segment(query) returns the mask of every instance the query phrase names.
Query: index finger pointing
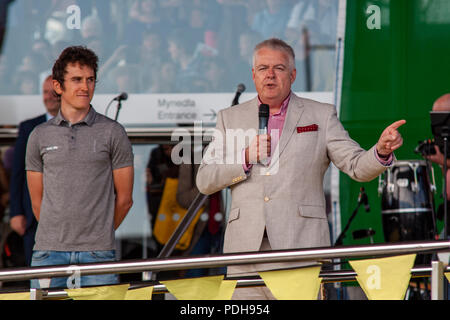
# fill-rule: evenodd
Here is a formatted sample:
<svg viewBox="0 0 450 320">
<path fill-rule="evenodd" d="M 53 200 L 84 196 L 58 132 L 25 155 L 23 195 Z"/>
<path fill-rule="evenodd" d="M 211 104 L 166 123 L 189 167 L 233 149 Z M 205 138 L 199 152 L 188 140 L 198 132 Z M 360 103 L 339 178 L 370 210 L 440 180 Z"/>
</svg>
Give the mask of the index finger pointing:
<svg viewBox="0 0 450 320">
<path fill-rule="evenodd" d="M 406 120 L 401 120 L 397 121 L 390 125 L 388 128 L 396 130 L 397 129 L 401 126 L 405 124 L 406 122 Z"/>
</svg>

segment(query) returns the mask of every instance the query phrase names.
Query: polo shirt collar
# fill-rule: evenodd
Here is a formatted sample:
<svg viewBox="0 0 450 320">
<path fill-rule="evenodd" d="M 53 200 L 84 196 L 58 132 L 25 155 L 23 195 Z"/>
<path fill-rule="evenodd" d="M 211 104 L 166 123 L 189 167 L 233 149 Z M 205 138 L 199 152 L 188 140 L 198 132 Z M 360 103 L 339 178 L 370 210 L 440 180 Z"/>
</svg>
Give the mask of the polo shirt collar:
<svg viewBox="0 0 450 320">
<path fill-rule="evenodd" d="M 80 123 L 83 122 L 87 124 L 88 126 L 92 126 L 93 125 L 95 121 L 96 113 L 95 109 L 91 105 L 88 113 L 85 118 L 81 121 L 80 122 Z"/>
<path fill-rule="evenodd" d="M 88 125 L 88 126 L 92 126 L 93 125 L 95 121 L 96 113 L 95 109 L 91 105 L 88 113 L 84 119 L 77 123 L 78 124 L 84 123 Z M 58 113 L 55 117 L 54 119 L 54 123 L 57 125 L 60 125 L 64 123 L 70 124 L 69 123 L 63 116 L 60 109 Z"/>
</svg>

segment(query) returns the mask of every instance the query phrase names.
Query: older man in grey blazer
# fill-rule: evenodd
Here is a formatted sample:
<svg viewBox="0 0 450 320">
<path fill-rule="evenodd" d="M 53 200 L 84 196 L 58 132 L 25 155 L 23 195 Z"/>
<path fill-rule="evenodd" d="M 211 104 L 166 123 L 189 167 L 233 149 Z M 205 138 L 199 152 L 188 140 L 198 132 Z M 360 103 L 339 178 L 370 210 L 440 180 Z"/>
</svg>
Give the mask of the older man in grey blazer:
<svg viewBox="0 0 450 320">
<path fill-rule="evenodd" d="M 404 143 L 397 129 L 406 122 L 401 120 L 386 128 L 376 144 L 368 151 L 361 148 L 358 143 L 351 139 L 339 120 L 334 106 L 302 98 L 291 92 L 291 86 L 296 79 L 295 56 L 291 47 L 280 39 L 269 39 L 257 45 L 254 52 L 253 79 L 259 96 L 253 100 L 219 111 L 214 138 L 204 155 L 196 180 L 198 188 L 203 194 L 211 194 L 226 187 L 231 187 L 232 203 L 225 234 L 224 253 L 230 253 L 330 246 L 330 237 L 325 208 L 325 199 L 323 189 L 323 177 L 331 161 L 341 170 L 357 181 L 369 181 L 380 175 L 393 161 L 393 152 Z M 280 267 L 279 264 L 228 267 L 228 275 L 243 274 Z M 268 134 L 258 134 L 258 110 L 261 104 L 269 104 Z M 273 298 L 266 288 L 255 288 L 251 293 L 248 289 L 243 296 L 236 290 L 234 299 L 264 299 Z M 235 141 L 241 139 L 241 145 Z"/>
</svg>

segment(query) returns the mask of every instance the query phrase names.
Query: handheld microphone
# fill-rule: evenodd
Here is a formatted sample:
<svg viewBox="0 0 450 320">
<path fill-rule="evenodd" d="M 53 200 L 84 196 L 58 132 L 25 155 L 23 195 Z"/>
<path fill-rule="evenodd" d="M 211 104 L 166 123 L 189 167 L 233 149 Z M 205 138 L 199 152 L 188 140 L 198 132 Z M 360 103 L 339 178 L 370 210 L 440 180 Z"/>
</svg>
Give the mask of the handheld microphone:
<svg viewBox="0 0 450 320">
<path fill-rule="evenodd" d="M 122 93 L 118 96 L 113 99 L 113 101 L 126 101 L 128 98 L 128 94 L 125 92 Z"/>
<path fill-rule="evenodd" d="M 245 85 L 241 83 L 237 86 L 237 90 L 234 99 L 233 98 L 232 106 L 239 104 L 239 100 L 240 96 L 246 89 Z"/>
<path fill-rule="evenodd" d="M 361 187 L 360 189 L 360 193 L 358 199 L 359 202 L 363 204 L 364 204 L 365 210 L 367 212 L 371 211 L 370 210 L 370 206 L 368 201 L 368 197 L 365 191 L 364 187 Z"/>
<path fill-rule="evenodd" d="M 261 104 L 259 108 L 259 126 L 258 135 L 264 135 L 268 133 L 268 122 L 270 113 L 269 112 L 269 106 L 266 104 Z M 260 160 L 260 163 L 266 166 L 269 162 L 269 159 L 262 159 L 264 160 Z"/>
<path fill-rule="evenodd" d="M 267 130 L 269 117 L 269 106 L 266 104 L 261 104 L 259 108 L 259 128 L 258 135 L 267 134 Z"/>
</svg>

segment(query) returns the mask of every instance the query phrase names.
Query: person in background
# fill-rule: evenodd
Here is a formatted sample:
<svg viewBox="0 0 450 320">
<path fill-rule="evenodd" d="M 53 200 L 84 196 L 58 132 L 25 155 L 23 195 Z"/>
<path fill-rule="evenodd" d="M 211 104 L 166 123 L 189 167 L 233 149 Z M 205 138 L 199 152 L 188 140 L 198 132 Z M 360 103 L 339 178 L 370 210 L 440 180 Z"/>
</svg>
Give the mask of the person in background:
<svg viewBox="0 0 450 320">
<path fill-rule="evenodd" d="M 248 92 L 256 92 L 256 91 L 252 77 L 252 73 L 251 71 L 253 60 L 253 50 L 256 45 L 263 40 L 260 34 L 255 31 L 249 30 L 242 33 L 239 37 L 239 57 L 236 62 L 233 66 L 233 76 L 237 83 L 243 83 L 246 87 Z"/>
<path fill-rule="evenodd" d="M 287 22 L 289 18 L 292 7 L 292 4 L 288 2 L 280 0 L 266 0 L 266 8 L 260 12 L 255 14 L 251 25 L 251 29 L 255 31 L 259 32 L 264 39 L 272 37 L 282 37 L 285 31 Z"/>
<path fill-rule="evenodd" d="M 179 165 L 175 164 L 171 159 L 171 153 L 174 146 L 169 144 L 162 144 L 151 151 L 147 165 L 146 172 L 146 188 L 148 209 L 151 216 L 151 225 L 153 229 L 160 204 L 165 184 L 166 178 L 178 178 L 179 170 Z"/>
<path fill-rule="evenodd" d="M 0 224 L 2 223 L 5 212 L 9 204 L 10 198 L 9 186 L 7 170 L 6 170 L 2 160 L 2 153 L 0 150 Z"/>
<path fill-rule="evenodd" d="M 27 265 L 31 264 L 32 251 L 34 244 L 34 240 L 37 227 L 37 222 L 32 211 L 30 198 L 26 179 L 25 160 L 26 147 L 29 136 L 35 127 L 51 119 L 57 115 L 60 107 L 60 101 L 53 89 L 53 82 L 52 76 L 48 76 L 45 80 L 42 87 L 42 93 L 43 103 L 45 107 L 46 113 L 34 118 L 19 123 L 18 136 L 14 146 L 13 161 L 10 183 L 10 228 L 19 235 L 23 237 L 24 243 L 25 258 Z"/>
<path fill-rule="evenodd" d="M 176 84 L 177 92 L 182 93 L 186 93 L 203 92 L 205 84 L 200 70 L 202 59 L 202 55 L 196 51 L 197 45 L 185 36 L 183 28 L 175 30 L 169 35 L 167 40 L 168 44 L 168 51 L 171 58 L 171 62 L 175 63 L 177 67 L 177 73 Z"/>
<path fill-rule="evenodd" d="M 434 105 L 433 103 L 432 111 L 437 111 L 450 112 L 450 93 L 446 93 L 435 100 Z M 435 145 L 435 155 L 429 155 L 424 157 L 432 162 L 437 164 L 441 167 L 443 171 L 444 159 L 444 154 L 440 150 L 439 146 Z M 450 210 L 450 159 L 447 159 L 447 172 L 443 172 L 444 175 L 446 175 L 446 189 L 447 193 L 444 201 L 447 201 L 447 210 Z M 443 222 L 445 218 L 444 205 L 443 203 L 439 205 L 437 212 L 436 218 Z M 447 211 L 447 239 L 450 233 L 450 215 Z M 450 264 L 450 255 L 446 254 L 443 254 L 440 260 L 445 259 L 444 264 Z M 450 291 L 450 283 L 447 281 L 447 300 L 450 299 L 449 295 Z M 440 235 L 440 239 L 444 239 L 444 228 L 443 228 Z"/>
<path fill-rule="evenodd" d="M 450 93 L 447 93 L 438 98 L 433 104 L 432 111 L 437 111 L 450 112 Z M 439 147 L 436 145 L 434 146 L 436 154 L 432 155 L 424 156 L 429 160 L 434 163 L 438 164 L 443 170 L 444 160 L 444 156 Z M 446 201 L 448 202 L 450 199 L 450 159 L 447 159 L 447 168 L 448 168 L 446 173 L 442 173 L 446 175 L 447 186 L 447 190 Z M 444 211 L 443 204 L 439 206 L 437 213 L 437 218 L 443 222 L 444 216 Z M 447 235 L 449 235 L 450 228 L 448 222 L 450 218 L 450 214 L 447 214 Z"/>
<path fill-rule="evenodd" d="M 209 196 L 204 205 L 204 210 L 196 224 L 193 234 L 190 247 L 182 255 L 201 255 L 220 254 L 222 250 L 223 231 L 225 226 L 225 204 L 222 198 L 222 194 L 220 191 Z M 199 165 L 197 164 L 183 164 L 180 165 L 179 174 L 179 180 L 176 197 L 178 203 L 187 210 L 199 193 L 195 183 L 195 179 Z M 206 268 L 204 269 L 191 269 L 186 272 L 186 277 L 198 277 L 225 273 L 225 268 Z"/>
</svg>

